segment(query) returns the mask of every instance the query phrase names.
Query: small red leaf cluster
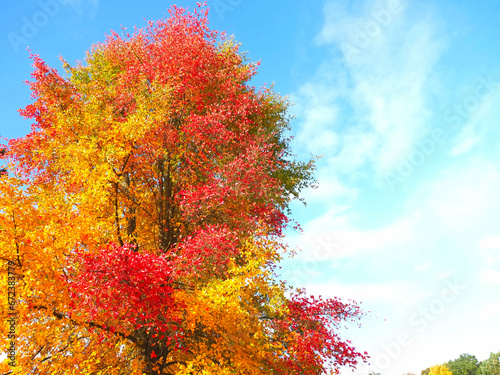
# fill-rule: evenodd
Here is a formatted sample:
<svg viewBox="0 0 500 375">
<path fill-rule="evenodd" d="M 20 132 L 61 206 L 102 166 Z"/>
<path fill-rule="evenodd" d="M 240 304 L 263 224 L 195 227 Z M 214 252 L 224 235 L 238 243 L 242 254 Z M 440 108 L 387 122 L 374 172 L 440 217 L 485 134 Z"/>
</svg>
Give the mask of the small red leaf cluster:
<svg viewBox="0 0 500 375">
<path fill-rule="evenodd" d="M 284 355 L 281 359 L 281 367 L 277 368 L 279 374 L 299 373 L 318 374 L 328 368 L 337 370 L 342 366 L 350 366 L 355 368 L 358 362 L 367 360 L 367 353 L 362 354 L 356 351 L 349 341 L 342 340 L 338 335 L 338 331 L 343 323 L 351 321 L 359 321 L 363 314 L 359 306 L 355 302 L 343 303 L 337 298 L 324 299 L 305 295 L 304 289 L 292 295 L 287 304 L 288 313 L 273 321 L 273 329 L 277 341 L 282 342 L 285 348 Z M 292 340 L 289 335 L 290 330 L 293 334 Z"/>
</svg>

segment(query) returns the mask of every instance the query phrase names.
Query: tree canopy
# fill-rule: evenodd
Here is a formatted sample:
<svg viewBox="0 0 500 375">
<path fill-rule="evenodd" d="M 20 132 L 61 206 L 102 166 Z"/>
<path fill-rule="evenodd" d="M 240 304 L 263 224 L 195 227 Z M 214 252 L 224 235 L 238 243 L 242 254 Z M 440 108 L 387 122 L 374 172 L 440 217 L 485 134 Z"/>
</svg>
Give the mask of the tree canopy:
<svg viewBox="0 0 500 375">
<path fill-rule="evenodd" d="M 490 353 L 490 357 L 480 363 L 479 366 L 477 373 L 480 375 L 500 375 L 500 352 L 495 353 L 491 352 L 493 353 Z"/>
<path fill-rule="evenodd" d="M 15 284 L 15 306 L 3 300 L 0 312 L 4 321 L 15 315 L 15 359 L 5 360 L 0 367 L 4 374 L 309 374 L 336 373 L 341 366 L 354 366 L 367 357 L 338 336 L 338 328 L 346 322 L 357 322 L 364 315 L 357 303 L 311 296 L 276 279 L 276 266 L 286 250 L 282 231 L 291 224 L 289 203 L 313 182 L 313 161 L 301 162 L 294 158 L 285 132 L 289 129 L 288 102 L 268 88 L 257 89 L 249 84 L 259 65 L 246 60 L 235 41 L 209 28 L 203 6 L 190 12 L 174 6 L 168 19 L 150 23 L 132 35 L 112 33 L 104 43 L 94 45 L 83 62 L 73 66 L 63 60 L 65 75 L 50 67 L 37 54 L 31 54 L 34 70 L 29 84 L 34 102 L 19 112 L 34 123 L 28 136 L 9 140 L 2 155 L 7 161 L 7 173 L 0 177 L 0 256 L 11 268 L 2 268 L 2 276 Z M 4 344 L 9 344 L 8 325 L 2 326 Z"/>
<path fill-rule="evenodd" d="M 474 355 L 466 354 L 461 354 L 458 358 L 452 361 L 449 361 L 447 365 L 451 372 L 455 375 L 475 375 L 478 369 L 479 363 L 477 359 Z"/>
</svg>

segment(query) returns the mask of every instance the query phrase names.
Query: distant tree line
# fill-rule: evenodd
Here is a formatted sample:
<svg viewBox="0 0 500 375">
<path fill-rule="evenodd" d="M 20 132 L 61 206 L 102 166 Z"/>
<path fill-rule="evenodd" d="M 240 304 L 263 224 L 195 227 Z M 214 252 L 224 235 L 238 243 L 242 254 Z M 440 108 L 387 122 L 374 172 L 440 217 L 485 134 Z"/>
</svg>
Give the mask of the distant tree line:
<svg viewBox="0 0 500 375">
<path fill-rule="evenodd" d="M 458 359 L 451 360 L 446 363 L 440 365 L 436 365 L 421 371 L 421 375 L 500 375 L 500 352 L 496 353 L 491 353 L 490 357 L 481 362 L 480 363 L 474 355 L 466 354 L 461 354 Z M 380 373 L 372 372 L 368 375 L 383 375 Z M 405 375 L 417 375 L 412 373 L 406 373 Z"/>
<path fill-rule="evenodd" d="M 461 354 L 457 359 L 448 361 L 447 363 L 440 365 L 433 366 L 422 371 L 420 375 L 500 375 L 500 352 L 496 353 L 491 353 L 490 357 L 481 362 L 480 363 L 474 355 L 466 354 Z"/>
</svg>

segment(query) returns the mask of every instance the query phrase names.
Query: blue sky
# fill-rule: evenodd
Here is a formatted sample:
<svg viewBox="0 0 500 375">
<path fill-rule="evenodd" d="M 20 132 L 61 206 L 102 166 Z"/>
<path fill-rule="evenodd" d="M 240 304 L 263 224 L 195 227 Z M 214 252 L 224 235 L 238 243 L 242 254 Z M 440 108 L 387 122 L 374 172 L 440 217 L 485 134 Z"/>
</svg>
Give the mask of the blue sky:
<svg viewBox="0 0 500 375">
<path fill-rule="evenodd" d="M 254 85 L 275 82 L 275 89 L 292 100 L 294 147 L 298 156 L 323 155 L 318 164 L 319 189 L 304 192 L 309 206 L 294 205 L 294 217 L 304 226 L 303 234 L 289 232 L 287 242 L 303 249 L 295 259 L 284 263 L 282 275 L 298 286 L 304 286 L 312 293 L 359 300 L 372 314 L 361 329 L 352 327 L 343 335 L 372 355 L 372 369 L 387 375 L 419 371 L 469 352 L 482 360 L 500 349 L 500 201 L 498 191 L 500 184 L 500 66 L 500 6 L 497 1 L 373 1 L 321 0 L 314 1 L 210 0 L 210 27 L 233 34 L 251 59 L 263 62 Z M 19 117 L 16 110 L 29 103 L 29 92 L 24 83 L 31 71 L 26 45 L 56 68 L 60 68 L 59 54 L 70 62 L 82 59 L 86 50 L 111 30 L 144 25 L 144 20 L 163 18 L 173 2 L 152 0 L 146 2 L 90 0 L 4 0 L 1 6 L 0 72 L 3 83 L 0 87 L 0 136 L 17 137 L 28 133 L 30 124 Z M 177 5 L 193 7 L 196 1 L 178 1 Z M 367 374 L 370 369 L 360 369 L 357 374 Z"/>
</svg>

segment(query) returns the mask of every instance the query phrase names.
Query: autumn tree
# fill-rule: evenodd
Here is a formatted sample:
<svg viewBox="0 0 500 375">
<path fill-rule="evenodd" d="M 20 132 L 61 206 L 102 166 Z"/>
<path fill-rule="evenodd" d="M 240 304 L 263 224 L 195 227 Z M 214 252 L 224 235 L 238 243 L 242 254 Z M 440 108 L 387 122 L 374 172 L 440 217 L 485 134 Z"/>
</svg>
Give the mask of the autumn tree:
<svg viewBox="0 0 500 375">
<path fill-rule="evenodd" d="M 452 375 L 452 373 L 447 366 L 443 364 L 444 365 L 436 365 L 431 367 L 429 373 L 429 375 Z"/>
<path fill-rule="evenodd" d="M 292 199 L 298 199 L 301 190 L 313 184 L 313 163 L 296 161 L 289 147 L 287 101 L 268 88 L 256 89 L 249 84 L 259 64 L 248 62 L 233 40 L 208 28 L 206 10 L 201 7 L 191 13 L 173 6 L 169 19 L 150 23 L 132 35 L 115 33 L 89 51 L 84 62 L 72 66 L 63 60 L 64 76 L 33 54 L 32 103 L 20 111 L 23 117 L 33 120 L 32 133 L 4 145 L 8 173 L 0 178 L 0 256 L 15 271 L 16 305 L 1 301 L 2 319 L 15 315 L 16 354 L 15 367 L 3 362 L 3 374 L 311 374 L 336 373 L 342 365 L 354 366 L 367 358 L 336 334 L 345 322 L 357 322 L 363 314 L 355 302 L 316 298 L 276 280 L 276 265 L 286 251 L 282 232 L 291 224 L 288 207 Z M 9 327 L 3 328 L 4 347 Z M 5 266 L 1 275 L 8 277 Z"/>
</svg>

